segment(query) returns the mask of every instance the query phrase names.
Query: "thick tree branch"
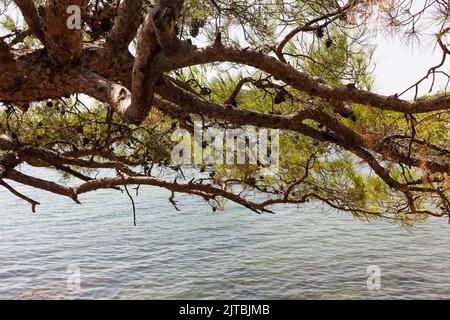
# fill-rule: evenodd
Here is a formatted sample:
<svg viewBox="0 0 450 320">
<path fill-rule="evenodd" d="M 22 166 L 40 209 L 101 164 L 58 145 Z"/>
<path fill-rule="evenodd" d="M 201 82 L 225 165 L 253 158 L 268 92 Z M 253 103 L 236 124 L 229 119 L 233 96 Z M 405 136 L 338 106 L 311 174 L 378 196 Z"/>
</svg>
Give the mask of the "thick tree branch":
<svg viewBox="0 0 450 320">
<path fill-rule="evenodd" d="M 128 46 L 131 42 L 135 36 L 137 32 L 142 21 L 142 14 L 143 0 L 121 0 L 119 7 L 118 16 L 111 31 L 110 32 L 107 37 L 107 41 L 109 45 L 113 46 L 115 50 L 120 51 L 128 48 Z"/>
<path fill-rule="evenodd" d="M 15 0 L 15 2 L 22 14 L 26 23 L 31 31 L 41 42 L 45 43 L 45 38 L 37 9 L 33 1 L 34 0 Z"/>
<path fill-rule="evenodd" d="M 151 108 L 153 99 L 153 88 L 157 80 L 160 76 L 159 66 L 155 67 L 153 63 L 155 58 L 167 44 L 176 42 L 175 23 L 180 16 L 183 5 L 183 0 L 160 0 L 153 10 L 147 14 L 138 32 L 137 39 L 136 55 L 132 69 L 131 86 L 131 101 L 127 101 L 127 107 L 122 104 L 120 108 L 122 116 L 129 122 L 138 124 L 144 120 Z"/>
<path fill-rule="evenodd" d="M 74 72 L 73 78 L 74 91 L 86 94 L 110 105 L 113 109 L 125 119 L 130 120 L 130 108 L 132 107 L 132 93 L 125 87 L 114 83 L 86 69 L 82 69 L 78 72 Z"/>
<path fill-rule="evenodd" d="M 357 156 L 363 155 L 362 150 L 367 149 L 383 154 L 392 159 L 398 162 L 418 167 L 425 163 L 427 168 L 433 172 L 448 172 L 450 169 L 449 163 L 442 163 L 429 160 L 417 159 L 410 157 L 388 147 L 384 144 L 378 144 L 374 145 L 356 132 L 325 112 L 316 108 L 307 108 L 300 111 L 295 114 L 286 116 L 280 115 L 263 114 L 256 112 L 227 108 L 226 106 L 206 101 L 191 93 L 179 87 L 167 80 L 163 80 L 157 88 L 157 92 L 166 99 L 177 105 L 183 105 L 183 112 L 192 113 L 219 120 L 225 120 L 231 123 L 239 125 L 253 125 L 257 127 L 263 127 L 277 129 L 291 130 L 311 137 L 320 141 L 328 141 L 339 145 L 352 152 L 356 151 Z M 306 119 L 314 120 L 333 131 L 336 135 L 332 136 L 325 132 L 317 130 L 303 123 Z M 170 109 L 176 110 L 176 108 L 171 108 L 161 101 L 157 101 L 156 106 L 163 111 Z M 177 113 L 185 117 L 180 111 Z"/>
<path fill-rule="evenodd" d="M 67 24 L 70 17 L 67 9 L 71 6 L 78 6 L 82 11 L 87 6 L 87 0 L 45 0 L 43 6 L 43 28 L 45 35 L 45 43 L 50 56 L 55 62 L 61 65 L 77 61 L 81 56 L 83 48 L 83 42 L 81 29 L 69 29 Z"/>
<path fill-rule="evenodd" d="M 72 188 L 63 186 L 52 182 L 37 178 L 26 175 L 15 170 L 11 170 L 5 174 L 4 178 L 26 185 L 32 186 L 32 187 L 50 192 L 56 194 L 68 197 L 80 205 L 79 199 L 78 201 L 77 195 Z"/>
<path fill-rule="evenodd" d="M 411 114 L 416 113 L 422 113 L 441 110 L 448 110 L 450 107 L 450 95 L 447 95 L 410 102 L 400 99 L 395 96 L 386 96 L 363 90 L 357 88 L 352 84 L 340 87 L 336 87 L 328 85 L 305 73 L 297 70 L 293 67 L 279 61 L 275 58 L 257 51 L 217 45 L 214 45 L 209 47 L 199 50 L 190 57 L 180 62 L 176 67 L 183 67 L 200 64 L 206 64 L 216 62 L 231 62 L 251 66 L 261 70 L 267 73 L 301 91 L 311 96 L 337 101 L 348 101 L 381 109 Z"/>
</svg>

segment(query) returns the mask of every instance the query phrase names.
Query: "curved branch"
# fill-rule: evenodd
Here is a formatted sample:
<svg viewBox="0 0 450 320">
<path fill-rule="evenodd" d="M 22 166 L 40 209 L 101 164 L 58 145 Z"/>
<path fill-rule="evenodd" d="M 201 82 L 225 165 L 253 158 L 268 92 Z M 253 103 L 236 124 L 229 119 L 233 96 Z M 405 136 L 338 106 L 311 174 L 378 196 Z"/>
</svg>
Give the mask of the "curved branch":
<svg viewBox="0 0 450 320">
<path fill-rule="evenodd" d="M 272 212 L 263 208 L 259 209 L 257 204 L 253 203 L 225 190 L 208 185 L 192 183 L 186 183 L 170 182 L 150 177 L 117 177 L 113 178 L 96 179 L 82 184 L 74 188 L 75 193 L 78 195 L 101 189 L 108 189 L 115 187 L 130 185 L 147 185 L 161 187 L 173 192 L 191 194 L 201 196 L 207 199 L 218 197 L 228 199 L 253 211 L 258 213 L 267 212 Z"/>
<path fill-rule="evenodd" d="M 275 58 L 261 52 L 233 47 L 228 47 L 216 44 L 197 51 L 191 56 L 180 62 L 177 68 L 201 64 L 205 64 L 217 62 L 231 62 L 251 66 L 261 70 L 273 76 L 300 91 L 312 96 L 334 101 L 347 101 L 380 109 L 393 111 L 410 114 L 427 112 L 450 109 L 450 95 L 446 95 L 409 102 L 401 99 L 395 96 L 386 96 L 363 90 L 357 88 L 352 84 L 340 87 L 336 87 L 326 84 L 319 80 L 303 72 L 297 70 L 291 66 L 281 62 Z"/>
<path fill-rule="evenodd" d="M 40 205 L 40 203 L 22 194 L 16 190 L 11 186 L 2 180 L 0 180 L 0 185 L 2 185 L 4 187 L 14 195 L 19 198 L 31 204 L 32 208 L 32 212 L 35 213 L 36 211 L 36 206 L 39 205 Z"/>
<path fill-rule="evenodd" d="M 323 15 L 308 22 L 302 26 L 295 28 L 289 32 L 276 48 L 275 53 L 282 63 L 287 63 L 286 59 L 284 58 L 283 51 L 284 48 L 291 39 L 295 37 L 298 33 L 303 32 L 309 32 L 318 30 L 324 28 L 337 19 L 343 13 L 351 8 L 358 3 L 358 0 L 353 0 L 345 6 L 327 14 Z M 314 25 L 326 19 L 330 19 L 321 25 Z"/>
</svg>

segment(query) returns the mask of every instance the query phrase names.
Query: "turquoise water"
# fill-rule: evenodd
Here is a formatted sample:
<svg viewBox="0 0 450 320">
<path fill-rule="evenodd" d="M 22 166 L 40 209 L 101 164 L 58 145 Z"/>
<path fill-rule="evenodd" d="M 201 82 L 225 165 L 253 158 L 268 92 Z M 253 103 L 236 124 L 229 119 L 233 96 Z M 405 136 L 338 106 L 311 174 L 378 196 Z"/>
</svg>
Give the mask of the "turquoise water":
<svg viewBox="0 0 450 320">
<path fill-rule="evenodd" d="M 187 196 L 179 198 L 181 212 L 177 212 L 168 201 L 169 193 L 157 188 L 141 188 L 137 201 L 138 227 L 133 226 L 131 206 L 127 196 L 117 191 L 102 191 L 82 197 L 83 206 L 77 205 L 66 199 L 21 187 L 20 189 L 43 203 L 34 216 L 27 205 L 0 188 L 0 298 L 75 299 L 83 298 L 146 299 L 358 299 L 450 298 L 450 227 L 445 219 L 432 220 L 417 226 L 411 233 L 388 223 L 365 223 L 354 220 L 346 214 L 333 212 L 320 205 L 301 208 L 282 206 L 276 208 L 277 215 L 257 215 L 234 205 L 229 205 L 224 212 L 214 213 L 199 199 Z M 381 289 L 373 292 L 367 288 L 367 266 L 376 265 L 381 268 Z"/>
</svg>

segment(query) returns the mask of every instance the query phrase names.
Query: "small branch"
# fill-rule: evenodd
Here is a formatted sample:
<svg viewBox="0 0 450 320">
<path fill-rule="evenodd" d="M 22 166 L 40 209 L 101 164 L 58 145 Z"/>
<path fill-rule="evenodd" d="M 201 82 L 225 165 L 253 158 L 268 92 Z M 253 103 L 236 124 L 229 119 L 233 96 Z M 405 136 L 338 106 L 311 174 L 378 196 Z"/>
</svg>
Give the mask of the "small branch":
<svg viewBox="0 0 450 320">
<path fill-rule="evenodd" d="M 132 204 L 133 214 L 133 220 L 135 228 L 137 226 L 136 209 L 134 200 L 128 189 L 126 185 L 124 185 L 124 188 Z"/>
<path fill-rule="evenodd" d="M 319 17 L 308 22 L 304 25 L 296 28 L 289 32 L 285 37 L 280 43 L 276 49 L 275 52 L 280 61 L 284 63 L 287 63 L 286 59 L 284 58 L 283 51 L 284 48 L 290 40 L 300 32 L 309 32 L 314 31 L 325 28 L 331 23 L 337 19 L 340 15 L 349 9 L 354 6 L 357 1 L 352 1 L 344 7 L 332 12 L 325 15 Z M 330 19 L 321 25 L 314 25 L 322 21 L 328 19 Z"/>
<path fill-rule="evenodd" d="M 177 201 L 175 201 L 175 193 L 173 190 L 169 199 L 170 203 L 173 205 L 176 210 L 176 211 L 180 211 L 180 210 L 177 205 Z"/>
<path fill-rule="evenodd" d="M 34 213 L 36 213 L 36 206 L 39 205 L 40 205 L 40 203 L 22 194 L 16 190 L 8 184 L 2 180 L 0 180 L 0 185 L 2 185 L 3 186 L 13 194 L 23 200 L 31 204 L 33 214 Z"/>
</svg>

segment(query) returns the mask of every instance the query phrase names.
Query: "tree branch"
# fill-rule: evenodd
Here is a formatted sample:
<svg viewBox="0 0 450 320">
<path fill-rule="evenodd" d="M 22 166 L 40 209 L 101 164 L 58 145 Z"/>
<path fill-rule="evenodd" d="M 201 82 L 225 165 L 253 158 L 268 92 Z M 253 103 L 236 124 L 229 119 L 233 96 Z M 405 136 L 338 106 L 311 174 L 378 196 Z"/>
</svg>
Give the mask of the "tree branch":
<svg viewBox="0 0 450 320">
<path fill-rule="evenodd" d="M 400 99 L 395 96 L 386 96 L 363 90 L 357 88 L 352 84 L 339 87 L 335 87 L 327 84 L 303 72 L 297 70 L 293 67 L 279 61 L 273 57 L 257 51 L 224 46 L 216 44 L 197 51 L 191 56 L 179 62 L 178 68 L 201 64 L 205 64 L 217 62 L 231 62 L 251 66 L 261 70 L 271 75 L 298 90 L 312 96 L 334 101 L 347 101 L 380 109 L 412 114 L 417 113 L 422 113 L 441 110 L 448 110 L 450 107 L 450 96 L 447 95 L 410 102 Z"/>
<path fill-rule="evenodd" d="M 33 34 L 42 42 L 45 43 L 45 37 L 42 28 L 39 15 L 36 7 L 33 0 L 15 0 L 16 4 L 20 10 L 23 16 L 25 21 Z"/>
<path fill-rule="evenodd" d="M 83 42 L 81 29 L 68 29 L 67 24 L 69 17 L 67 10 L 70 6 L 76 5 L 83 11 L 87 3 L 87 0 L 45 0 L 43 6 L 43 23 L 42 23 L 45 36 L 45 43 L 50 56 L 54 61 L 56 63 L 61 65 L 77 61 L 81 56 L 83 48 Z"/>
<path fill-rule="evenodd" d="M 143 0 L 121 0 L 119 5 L 118 16 L 114 25 L 107 37 L 107 41 L 109 45 L 113 46 L 114 50 L 120 51 L 128 48 L 128 46 L 135 36 L 137 32 L 142 21 L 142 14 Z"/>
<path fill-rule="evenodd" d="M 27 202 L 31 204 L 33 213 L 36 213 L 36 206 L 39 205 L 40 205 L 40 203 L 22 194 L 16 190 L 8 184 L 2 180 L 0 178 L 0 185 L 4 186 L 4 187 L 14 195 Z"/>
</svg>

